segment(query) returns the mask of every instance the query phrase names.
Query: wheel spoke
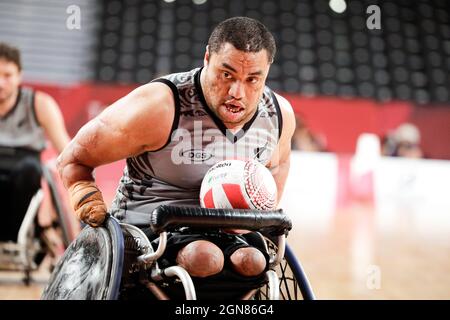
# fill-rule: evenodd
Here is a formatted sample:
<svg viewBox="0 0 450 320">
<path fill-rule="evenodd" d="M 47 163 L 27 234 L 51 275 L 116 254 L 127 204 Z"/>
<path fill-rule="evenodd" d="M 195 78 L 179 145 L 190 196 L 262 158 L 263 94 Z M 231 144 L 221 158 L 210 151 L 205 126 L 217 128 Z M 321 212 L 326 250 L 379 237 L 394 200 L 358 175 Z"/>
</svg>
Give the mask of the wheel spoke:
<svg viewBox="0 0 450 320">
<path fill-rule="evenodd" d="M 283 300 L 296 300 L 300 298 L 299 294 L 300 290 L 298 282 L 290 265 L 288 261 L 284 257 L 281 262 L 274 270 L 278 274 L 280 282 L 279 284 L 280 294 L 280 298 Z M 266 284 L 258 290 L 254 297 L 255 300 L 265 300 L 269 299 L 269 289 L 267 284 Z M 268 247 L 270 252 L 276 252 L 277 249 L 275 245 L 272 241 L 267 240 Z"/>
</svg>

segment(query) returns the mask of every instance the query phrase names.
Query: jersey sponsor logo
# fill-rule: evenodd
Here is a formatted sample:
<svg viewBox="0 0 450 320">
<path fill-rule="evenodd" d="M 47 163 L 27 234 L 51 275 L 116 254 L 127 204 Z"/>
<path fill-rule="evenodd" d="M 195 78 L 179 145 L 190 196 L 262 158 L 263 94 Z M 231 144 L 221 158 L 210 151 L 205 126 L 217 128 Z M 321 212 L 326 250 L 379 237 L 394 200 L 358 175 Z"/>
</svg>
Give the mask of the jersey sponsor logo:
<svg viewBox="0 0 450 320">
<path fill-rule="evenodd" d="M 277 129 L 268 130 L 264 128 L 252 128 L 246 132 L 240 130 L 240 137 L 227 129 L 226 136 L 218 129 L 212 128 L 204 129 L 201 121 L 194 121 L 194 127 L 189 129 L 183 128 L 178 128 L 174 130 L 171 136 L 171 160 L 174 165 L 187 164 L 209 164 L 213 165 L 220 160 L 240 158 L 242 159 L 251 158 L 256 158 L 261 162 L 265 163 L 269 160 L 274 149 L 277 145 L 278 133 Z M 230 135 L 239 137 L 238 141 L 230 141 Z"/>
<path fill-rule="evenodd" d="M 201 149 L 190 149 L 186 150 L 182 150 L 180 153 L 180 156 L 194 161 L 201 161 L 203 162 L 209 160 L 213 155 Z"/>
</svg>

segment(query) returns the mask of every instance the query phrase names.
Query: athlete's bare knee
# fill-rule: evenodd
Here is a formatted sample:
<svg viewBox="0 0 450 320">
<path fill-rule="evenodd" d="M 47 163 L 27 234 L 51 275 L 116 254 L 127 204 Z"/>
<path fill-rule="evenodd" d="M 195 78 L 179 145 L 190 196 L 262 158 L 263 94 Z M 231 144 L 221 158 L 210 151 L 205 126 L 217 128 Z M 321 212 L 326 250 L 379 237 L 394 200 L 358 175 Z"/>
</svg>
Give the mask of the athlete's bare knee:
<svg viewBox="0 0 450 320">
<path fill-rule="evenodd" d="M 211 242 L 203 240 L 198 240 L 188 244 L 178 252 L 176 262 L 179 265 L 186 269 L 190 275 L 197 277 L 207 277 L 218 273 L 223 270 L 224 258 L 221 249 Z"/>
<path fill-rule="evenodd" d="M 262 273 L 266 266 L 266 260 L 262 252 L 255 248 L 251 247 L 245 247 L 237 250 L 230 256 L 230 260 L 233 267 L 235 271 L 242 275 L 247 276 L 256 276 Z"/>
</svg>

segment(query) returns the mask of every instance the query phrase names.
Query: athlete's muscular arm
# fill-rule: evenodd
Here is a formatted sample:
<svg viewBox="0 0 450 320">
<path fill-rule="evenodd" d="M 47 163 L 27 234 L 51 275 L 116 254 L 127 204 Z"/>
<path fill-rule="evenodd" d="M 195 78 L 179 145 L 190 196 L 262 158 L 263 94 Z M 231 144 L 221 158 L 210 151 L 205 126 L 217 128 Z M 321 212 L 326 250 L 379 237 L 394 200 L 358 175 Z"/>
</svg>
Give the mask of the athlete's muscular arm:
<svg viewBox="0 0 450 320">
<path fill-rule="evenodd" d="M 58 153 L 61 153 L 65 146 L 69 143 L 70 139 L 65 127 L 64 120 L 58 105 L 54 99 L 49 95 L 43 92 L 37 91 L 35 97 L 35 109 L 37 118 L 39 123 L 43 128 L 47 136 Z"/>
<path fill-rule="evenodd" d="M 295 117 L 291 104 L 284 98 L 277 94 L 275 94 L 279 103 L 283 120 L 282 134 L 279 141 L 277 150 L 275 152 L 269 164 L 269 167 L 277 185 L 278 196 L 277 203 L 281 200 L 282 195 L 287 177 L 289 172 L 290 164 L 291 142 L 292 137 L 295 130 Z"/>
<path fill-rule="evenodd" d="M 160 83 L 150 83 L 136 89 L 107 108 L 98 116 L 84 125 L 58 158 L 57 165 L 64 184 L 69 191 L 72 204 L 79 218 L 93 226 L 99 226 L 103 221 L 106 214 L 106 208 L 101 194 L 94 182 L 93 171 L 96 167 L 148 151 L 155 150 L 163 146 L 169 137 L 175 113 L 173 94 L 167 85 Z"/>
</svg>

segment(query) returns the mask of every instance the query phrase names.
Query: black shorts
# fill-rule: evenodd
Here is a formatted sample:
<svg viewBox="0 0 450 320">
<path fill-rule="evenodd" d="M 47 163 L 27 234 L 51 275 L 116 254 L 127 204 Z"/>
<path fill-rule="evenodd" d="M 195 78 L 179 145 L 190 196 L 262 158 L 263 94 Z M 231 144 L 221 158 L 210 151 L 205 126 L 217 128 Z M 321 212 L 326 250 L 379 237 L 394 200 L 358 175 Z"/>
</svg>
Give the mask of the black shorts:
<svg viewBox="0 0 450 320">
<path fill-rule="evenodd" d="M 19 231 L 29 205 L 32 198 L 41 186 L 41 178 L 42 172 L 39 153 L 27 150 L 2 147 L 0 145 L 0 193 L 2 209 L 0 211 L 1 222 L 0 227 L 0 241 L 11 241 L 16 242 Z"/>
<path fill-rule="evenodd" d="M 160 268 L 176 265 L 176 258 L 179 251 L 185 246 L 193 241 L 202 240 L 206 240 L 211 242 L 218 246 L 223 252 L 224 256 L 224 268 L 220 273 L 204 278 L 192 277 L 197 293 L 197 298 L 206 300 L 229 299 L 238 299 L 251 290 L 259 287 L 266 282 L 265 272 L 258 276 L 254 277 L 246 277 L 235 272 L 231 266 L 230 256 L 238 249 L 246 247 L 254 247 L 261 251 L 266 259 L 266 266 L 265 271 L 267 271 L 269 266 L 269 256 L 265 249 L 265 244 L 259 235 L 255 233 L 251 233 L 240 235 L 229 234 L 221 231 L 212 232 L 214 231 L 194 230 L 189 228 L 185 228 L 176 232 L 168 233 L 166 250 L 163 255 L 158 261 Z M 184 294 L 181 285 L 171 279 L 166 280 L 172 284 L 167 289 L 169 296 L 175 296 L 175 299 L 184 299 Z M 155 250 L 158 246 L 159 240 L 158 236 L 153 233 L 150 228 L 142 229 L 150 239 Z"/>
</svg>

